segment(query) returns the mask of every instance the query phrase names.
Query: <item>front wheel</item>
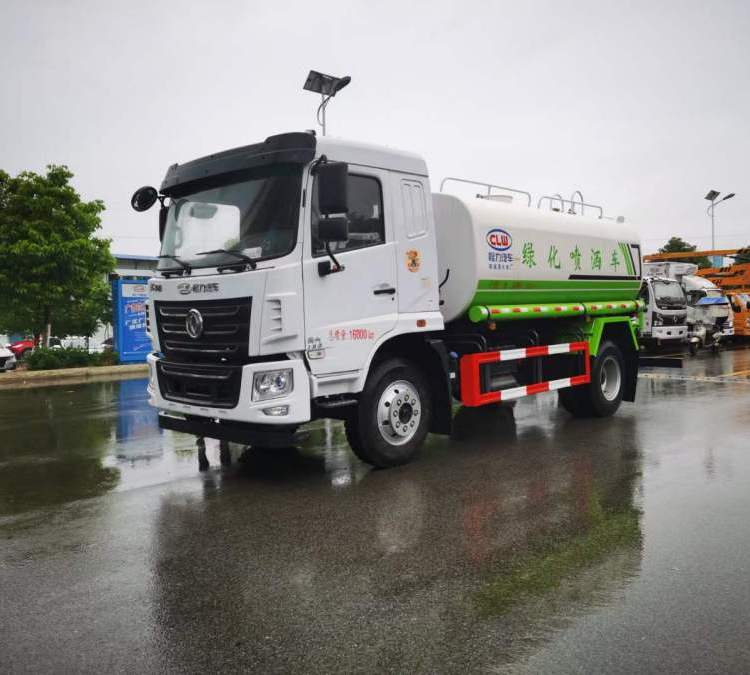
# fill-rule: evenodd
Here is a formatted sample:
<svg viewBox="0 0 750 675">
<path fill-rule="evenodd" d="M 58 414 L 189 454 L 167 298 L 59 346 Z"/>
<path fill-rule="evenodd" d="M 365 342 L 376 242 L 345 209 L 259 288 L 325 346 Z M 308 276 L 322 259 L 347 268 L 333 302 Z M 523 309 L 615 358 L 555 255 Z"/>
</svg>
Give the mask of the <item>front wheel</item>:
<svg viewBox="0 0 750 675">
<path fill-rule="evenodd" d="M 613 415 L 619 407 L 624 393 L 625 373 L 624 359 L 621 351 L 617 345 L 610 341 L 606 341 L 601 344 L 598 355 L 593 361 L 591 368 L 591 382 L 587 385 L 582 385 L 560 390 L 559 399 L 563 407 L 576 417 L 605 417 Z"/>
<path fill-rule="evenodd" d="M 432 408 L 430 392 L 423 373 L 408 361 L 400 358 L 393 358 L 385 361 L 376 367 L 368 378 L 357 409 L 346 422 L 346 436 L 353 451 L 361 460 L 381 468 L 396 466 L 411 461 L 418 452 L 429 430 Z"/>
</svg>

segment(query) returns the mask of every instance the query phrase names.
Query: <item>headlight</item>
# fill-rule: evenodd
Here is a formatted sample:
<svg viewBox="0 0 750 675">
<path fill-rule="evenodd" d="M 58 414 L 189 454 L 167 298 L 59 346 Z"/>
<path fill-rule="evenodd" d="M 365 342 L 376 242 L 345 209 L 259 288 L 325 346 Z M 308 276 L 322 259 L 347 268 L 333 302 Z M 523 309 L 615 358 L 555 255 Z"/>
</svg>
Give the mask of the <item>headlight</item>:
<svg viewBox="0 0 750 675">
<path fill-rule="evenodd" d="M 652 322 L 654 326 L 661 326 L 663 325 L 663 321 L 661 317 L 657 316 L 655 318 L 654 316 L 653 322 Z"/>
<path fill-rule="evenodd" d="M 262 371 L 254 374 L 253 383 L 253 392 L 252 399 L 255 401 L 262 401 L 280 397 L 285 395 L 293 390 L 293 369 L 281 369 L 270 371 Z"/>
</svg>

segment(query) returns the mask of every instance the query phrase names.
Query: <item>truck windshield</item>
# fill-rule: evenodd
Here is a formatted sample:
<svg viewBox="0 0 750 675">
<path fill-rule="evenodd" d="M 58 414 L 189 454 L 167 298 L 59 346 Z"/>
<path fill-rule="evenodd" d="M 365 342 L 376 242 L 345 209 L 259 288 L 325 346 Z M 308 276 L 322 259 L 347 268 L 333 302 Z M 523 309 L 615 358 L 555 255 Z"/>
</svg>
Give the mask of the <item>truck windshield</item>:
<svg viewBox="0 0 750 675">
<path fill-rule="evenodd" d="M 686 299 L 683 291 L 679 283 L 675 282 L 655 281 L 653 286 L 655 301 L 658 307 L 663 309 L 667 308 L 671 309 L 682 308 L 686 307 Z"/>
<path fill-rule="evenodd" d="M 175 268 L 174 257 L 195 268 L 237 263 L 240 254 L 259 260 L 282 257 L 292 251 L 297 239 L 302 170 L 299 166 L 267 167 L 263 174 L 223 184 L 193 193 L 171 198 L 161 250 L 160 270 Z M 208 251 L 213 253 L 199 255 Z"/>
</svg>

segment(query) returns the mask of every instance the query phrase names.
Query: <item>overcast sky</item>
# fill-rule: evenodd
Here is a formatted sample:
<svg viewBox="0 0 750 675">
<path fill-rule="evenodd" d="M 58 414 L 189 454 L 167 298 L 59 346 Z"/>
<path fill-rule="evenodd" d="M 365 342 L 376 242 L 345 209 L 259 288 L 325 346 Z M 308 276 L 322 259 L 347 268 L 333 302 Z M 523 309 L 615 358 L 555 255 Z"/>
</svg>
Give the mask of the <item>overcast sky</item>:
<svg viewBox="0 0 750 675">
<path fill-rule="evenodd" d="M 144 184 L 160 184 L 168 164 L 263 139 L 274 133 L 312 128 L 317 99 L 301 88 L 309 68 L 352 77 L 352 82 L 328 108 L 330 134 L 415 151 L 426 157 L 435 189 L 447 174 L 524 188 L 537 195 L 581 189 L 587 201 L 603 204 L 608 214 L 622 215 L 640 227 L 645 251 L 654 249 L 675 233 L 702 247 L 710 245 L 710 224 L 703 195 L 711 188 L 738 195 L 716 209 L 718 247 L 750 244 L 750 1 L 542 2 L 401 1 L 285 2 L 281 0 L 144 1 L 0 0 L 0 168 L 13 174 L 25 169 L 41 171 L 47 163 L 66 163 L 76 175 L 75 184 L 85 199 L 102 198 L 107 206 L 102 223 L 116 253 L 156 254 L 156 213 L 135 214 L 128 205 L 133 189 Z"/>
</svg>

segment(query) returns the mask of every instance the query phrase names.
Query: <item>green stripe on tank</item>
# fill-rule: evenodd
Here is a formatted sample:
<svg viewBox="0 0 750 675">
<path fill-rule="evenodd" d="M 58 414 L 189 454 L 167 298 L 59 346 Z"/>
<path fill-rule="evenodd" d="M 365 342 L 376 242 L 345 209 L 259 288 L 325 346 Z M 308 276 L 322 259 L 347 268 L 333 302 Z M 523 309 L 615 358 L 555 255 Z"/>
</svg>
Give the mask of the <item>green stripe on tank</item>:
<svg viewBox="0 0 750 675">
<path fill-rule="evenodd" d="M 501 290 L 525 290 L 548 289 L 562 289 L 566 290 L 577 289 L 591 289 L 614 288 L 618 289 L 629 288 L 636 288 L 640 286 L 640 282 L 636 280 L 623 279 L 591 280 L 570 279 L 566 280 L 489 280 L 483 279 L 478 282 L 477 292 Z"/>
<path fill-rule="evenodd" d="M 626 267 L 630 276 L 635 274 L 633 262 L 631 254 L 631 250 L 629 244 L 625 243 L 619 242 L 619 245 L 625 261 Z"/>
</svg>

